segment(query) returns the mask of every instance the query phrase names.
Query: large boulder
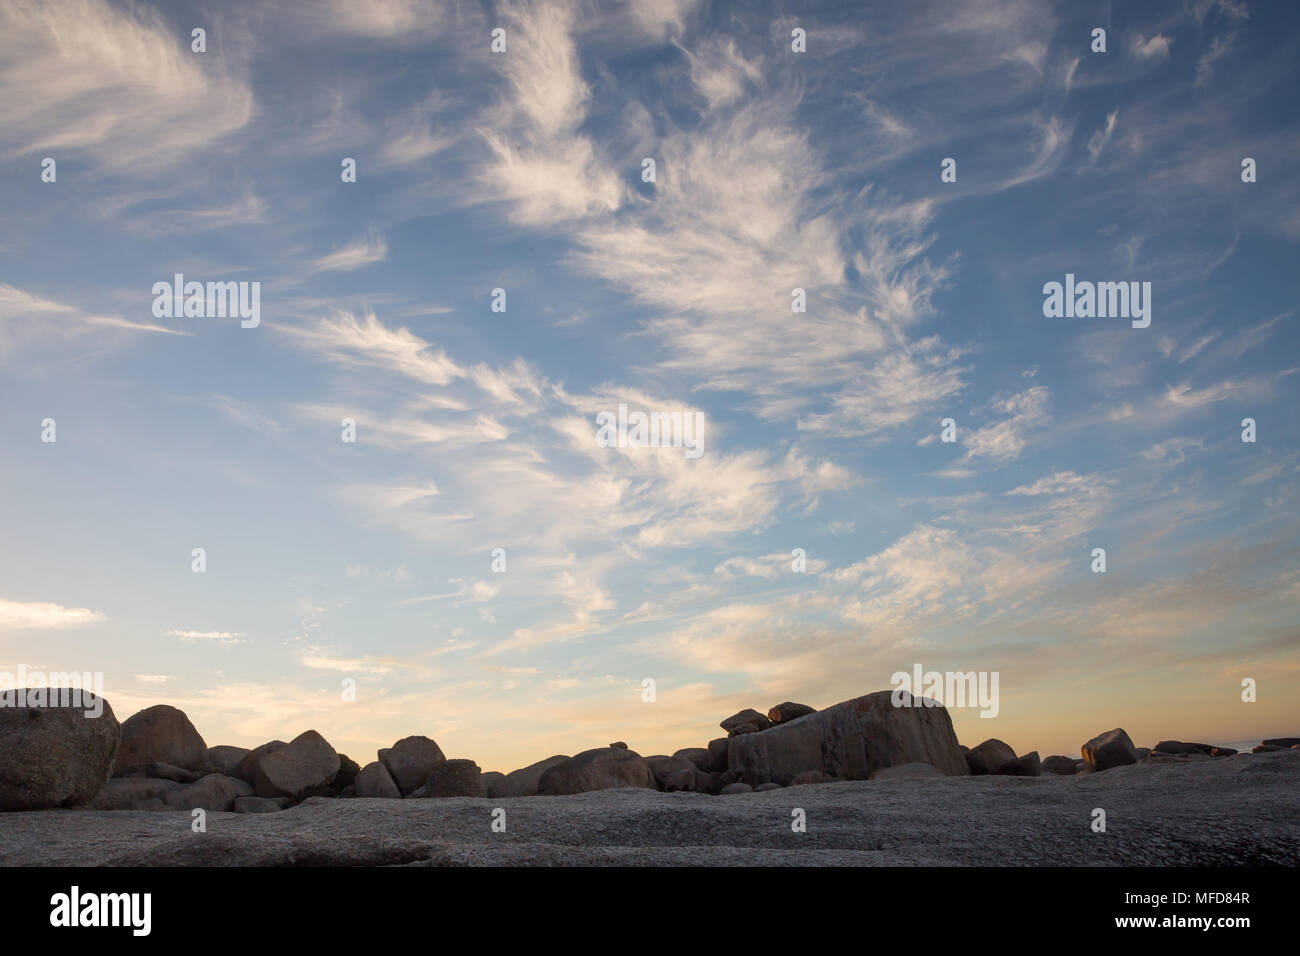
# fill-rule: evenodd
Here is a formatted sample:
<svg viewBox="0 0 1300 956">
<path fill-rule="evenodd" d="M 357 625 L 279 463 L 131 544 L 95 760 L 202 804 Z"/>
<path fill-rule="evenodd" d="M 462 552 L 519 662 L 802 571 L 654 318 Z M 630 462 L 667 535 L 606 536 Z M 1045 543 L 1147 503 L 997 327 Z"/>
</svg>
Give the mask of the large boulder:
<svg viewBox="0 0 1300 956">
<path fill-rule="evenodd" d="M 1088 769 L 1094 772 L 1109 769 L 1114 767 L 1136 763 L 1138 758 L 1135 746 L 1127 733 L 1121 727 L 1099 735 L 1082 745 L 1081 752 Z"/>
<path fill-rule="evenodd" d="M 6 705 L 0 707 L 0 810 L 25 810 L 80 805 L 97 796 L 112 775 L 121 729 L 107 700 L 87 693 L 61 700 L 55 695 L 34 701 L 25 697 L 23 688 L 8 691 Z"/>
<path fill-rule="evenodd" d="M 486 795 L 482 780 L 482 771 L 474 761 L 466 759 L 447 759 L 433 771 L 426 783 L 408 795 L 409 798 L 436 798 L 466 796 L 473 797 L 482 797 Z"/>
<path fill-rule="evenodd" d="M 546 771 L 571 759 L 568 755 L 555 755 L 523 768 L 518 769 L 507 774 L 499 795 L 505 797 L 537 796 L 539 791 L 539 783 L 542 776 Z"/>
<path fill-rule="evenodd" d="M 507 776 L 503 773 L 494 771 L 492 772 L 483 772 L 481 779 L 483 785 L 485 796 L 489 798 L 501 797 L 505 796 L 504 789 Z"/>
<path fill-rule="evenodd" d="M 998 774 L 1011 771 L 1003 769 L 1016 762 L 1017 754 L 1007 743 L 991 737 L 966 753 L 965 758 L 971 775 L 981 775 Z"/>
<path fill-rule="evenodd" d="M 711 756 L 711 765 L 708 769 L 712 772 L 725 772 L 729 765 L 729 758 L 730 738 L 723 737 L 712 740 L 708 743 L 707 748 Z"/>
<path fill-rule="evenodd" d="M 1286 737 L 1282 738 L 1274 738 L 1262 740 L 1261 744 L 1265 746 L 1273 746 L 1285 749 L 1291 749 L 1300 746 L 1300 737 Z"/>
<path fill-rule="evenodd" d="M 235 772 L 242 760 L 251 752 L 246 748 L 224 745 L 219 745 L 208 748 L 208 765 L 217 772 L 231 776 L 238 776 Z"/>
<path fill-rule="evenodd" d="M 384 765 L 403 796 L 424 785 L 429 779 L 433 771 L 447 760 L 436 742 L 425 736 L 411 736 L 397 741 L 393 746 L 378 751 L 379 761 Z"/>
<path fill-rule="evenodd" d="M 672 756 L 688 760 L 698 769 L 707 773 L 713 769 L 713 756 L 707 748 L 684 748 L 675 752 Z"/>
<path fill-rule="evenodd" d="M 156 763 L 168 764 L 192 771 L 202 771 L 208 768 L 208 749 L 203 739 L 183 711 L 168 705 L 155 705 L 133 715 L 122 724 L 120 745 L 115 759 L 115 772 L 122 776 L 129 768 Z"/>
<path fill-rule="evenodd" d="M 882 691 L 848 701 L 761 732 L 734 737 L 728 741 L 728 769 L 752 786 L 772 781 L 786 786 L 801 773 L 817 770 L 842 780 L 866 779 L 878 768 L 913 762 L 927 762 L 948 775 L 966 775 L 969 771 L 958 745 L 948 713 L 942 706 L 892 706 L 892 691 Z M 911 697 L 904 694 L 903 703 L 911 704 Z"/>
<path fill-rule="evenodd" d="M 787 701 L 773 706 L 769 711 L 767 716 L 773 724 L 785 723 L 816 712 L 815 708 L 801 704 Z"/>
<path fill-rule="evenodd" d="M 1030 753 L 1019 757 L 1008 767 L 1004 767 L 999 773 L 1016 776 L 1035 777 L 1042 775 L 1042 762 L 1037 751 L 1031 751 Z"/>
<path fill-rule="evenodd" d="M 720 722 L 720 727 L 731 736 L 764 730 L 772 726 L 772 722 L 769 718 L 750 708 L 747 708 Z M 752 728 L 745 731 L 745 727 Z"/>
<path fill-rule="evenodd" d="M 647 761 L 634 751 L 618 748 L 598 748 L 583 752 L 545 771 L 539 779 L 538 792 L 542 795 L 558 795 L 627 787 L 654 789 L 657 785 Z"/>
<path fill-rule="evenodd" d="M 1212 754 L 1215 748 L 1211 745 L 1200 743 L 1191 743 L 1172 740 L 1159 741 L 1151 751 L 1161 754 L 1177 755 L 1198 753 L 1208 755 Z M 1138 752 L 1142 748 L 1135 748 Z"/>
<path fill-rule="evenodd" d="M 1073 775 L 1077 773 L 1076 759 L 1061 755 L 1052 755 L 1042 761 L 1042 770 L 1047 773 L 1062 775 Z"/>
<path fill-rule="evenodd" d="M 298 736 L 286 746 L 265 755 L 256 766 L 253 784 L 257 796 L 266 797 L 286 797 L 293 803 L 324 791 L 340 770 L 340 761 L 336 752 L 318 732 L 310 730 Z"/>
<path fill-rule="evenodd" d="M 356 797 L 397 799 L 401 798 L 402 794 L 384 765 L 376 761 L 368 764 L 359 771 L 354 782 Z"/>
<path fill-rule="evenodd" d="M 658 789 L 665 792 L 692 791 L 697 790 L 697 776 L 700 772 L 696 765 L 685 758 L 673 756 L 658 755 L 645 758 L 651 770 Z"/>
<path fill-rule="evenodd" d="M 286 742 L 277 739 L 248 751 L 228 775 L 237 777 L 251 784 L 255 783 L 257 768 L 263 758 L 287 746 Z"/>
<path fill-rule="evenodd" d="M 338 793 L 350 786 L 354 785 L 356 776 L 360 769 L 359 765 L 350 758 L 343 754 L 339 754 L 339 769 L 329 786 L 332 791 Z"/>
<path fill-rule="evenodd" d="M 162 793 L 160 797 L 162 803 L 167 809 L 190 810 L 199 808 L 209 811 L 230 811 L 238 797 L 253 796 L 253 788 L 246 781 L 214 772 L 203 777 L 195 783 Z"/>
</svg>

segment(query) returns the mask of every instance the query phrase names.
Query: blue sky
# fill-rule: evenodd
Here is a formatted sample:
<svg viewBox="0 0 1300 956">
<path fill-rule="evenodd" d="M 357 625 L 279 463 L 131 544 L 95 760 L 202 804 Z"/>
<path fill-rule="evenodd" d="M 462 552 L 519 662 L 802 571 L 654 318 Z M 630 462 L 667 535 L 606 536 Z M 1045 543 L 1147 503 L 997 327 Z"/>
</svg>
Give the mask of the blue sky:
<svg viewBox="0 0 1300 956">
<path fill-rule="evenodd" d="M 1294 732 L 1300 719 L 1296 252 L 1300 231 L 1300 129 L 1295 102 L 1300 16 L 1286 3 L 1051 4 L 1014 0 L 896 5 L 307 3 L 153 4 L 0 1 L 0 414 L 5 547 L 0 550 L 0 666 L 101 672 L 119 718 L 157 701 L 184 707 L 210 743 L 254 744 L 314 727 L 356 759 L 413 732 L 497 770 L 623 738 L 644 754 L 704 743 L 728 713 L 790 699 L 821 706 L 886 687 L 895 670 L 988 670 L 1001 674 L 999 717 L 953 711 L 963 743 L 998 735 L 1020 750 L 1073 753 L 1086 737 L 1121 724 L 1135 737 L 1232 740 Z M 261 325 L 220 318 L 155 318 L 151 287 L 181 272 L 190 280 L 260 282 Z M 1077 279 L 1152 283 L 1151 324 L 1043 316 L 1043 284 Z M 705 450 L 597 447 L 596 415 L 619 406 L 704 414 Z M 342 418 L 357 421 L 357 442 L 340 441 Z M 1107 549 L 1107 573 L 1090 571 L 1095 547 Z M 1246 677 L 1259 682 L 1256 704 L 1239 698 Z M 807 312 L 791 312 L 791 289 L 806 290 Z M 1258 441 L 1240 440 L 1244 417 L 1257 421 Z M 807 552 L 807 573 L 791 571 L 792 549 Z M 193 28 L 206 29 L 207 52 L 191 51 Z M 958 441 L 938 440 L 950 416 Z"/>
</svg>

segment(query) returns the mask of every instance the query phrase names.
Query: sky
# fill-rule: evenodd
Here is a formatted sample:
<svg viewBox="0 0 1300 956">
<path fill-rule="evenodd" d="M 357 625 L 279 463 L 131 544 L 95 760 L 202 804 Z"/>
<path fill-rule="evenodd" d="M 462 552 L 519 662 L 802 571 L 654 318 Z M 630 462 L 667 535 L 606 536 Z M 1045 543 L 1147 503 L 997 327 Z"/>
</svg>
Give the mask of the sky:
<svg viewBox="0 0 1300 956">
<path fill-rule="evenodd" d="M 645 755 L 705 744 L 728 714 L 793 699 L 819 708 L 890 687 L 900 670 L 997 672 L 999 711 L 950 710 L 963 744 L 998 737 L 1022 752 L 1077 754 L 1084 740 L 1120 725 L 1142 746 L 1167 738 L 1223 743 L 1300 733 L 1300 459 L 1297 244 L 1300 239 L 1300 14 L 1293 5 L 1212 0 L 1137 5 L 996 0 L 894 4 L 297 2 L 167 3 L 0 0 L 0 669 L 99 672 L 118 719 L 159 702 L 183 708 L 209 743 L 251 746 L 313 728 L 362 764 L 401 736 L 428 734 L 448 753 L 499 771 L 621 740 Z M 1045 315 L 1045 285 L 1068 279 L 1149 287 L 1149 321 Z M 154 285 L 185 281 L 259 283 L 259 319 L 157 314 Z M 699 451 L 598 443 L 598 417 L 620 406 L 701 421 Z"/>
</svg>

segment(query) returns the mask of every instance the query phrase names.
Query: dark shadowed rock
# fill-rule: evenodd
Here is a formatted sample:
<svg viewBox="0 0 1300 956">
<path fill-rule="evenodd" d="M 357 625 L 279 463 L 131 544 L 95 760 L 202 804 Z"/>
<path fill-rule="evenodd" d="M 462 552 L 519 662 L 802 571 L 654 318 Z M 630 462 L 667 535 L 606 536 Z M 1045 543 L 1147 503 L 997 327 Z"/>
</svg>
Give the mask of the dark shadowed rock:
<svg viewBox="0 0 1300 956">
<path fill-rule="evenodd" d="M 728 769 L 728 758 L 730 743 L 730 739 L 725 737 L 712 740 L 708 743 L 707 748 L 711 757 L 711 765 L 708 769 L 712 772 L 722 772 Z"/>
<path fill-rule="evenodd" d="M 1060 775 L 1074 775 L 1077 771 L 1076 760 L 1067 756 L 1053 755 L 1043 760 L 1042 765 L 1043 772 Z"/>
<path fill-rule="evenodd" d="M 645 758 L 654 777 L 658 789 L 665 792 L 692 791 L 697 790 L 697 776 L 700 772 L 694 763 L 684 758 L 673 756 L 657 755 Z"/>
<path fill-rule="evenodd" d="M 482 782 L 485 796 L 492 798 L 505 796 L 504 789 L 506 781 L 506 775 L 500 772 L 483 772 L 482 777 Z"/>
<path fill-rule="evenodd" d="M 817 770 L 841 779 L 866 779 L 879 767 L 912 762 L 928 762 L 949 775 L 966 775 L 968 770 L 957 743 L 947 711 L 942 707 L 894 707 L 891 701 L 892 691 L 883 691 L 847 701 L 787 723 L 778 724 L 763 732 L 729 739 L 729 770 L 735 771 L 751 786 L 770 781 L 786 785 L 801 773 Z"/>
<path fill-rule="evenodd" d="M 238 776 L 237 769 L 244 758 L 250 751 L 246 748 L 224 745 L 219 745 L 209 748 L 207 753 L 208 763 L 216 772 L 231 776 Z"/>
<path fill-rule="evenodd" d="M 355 783 L 355 779 L 360 769 L 357 763 L 345 755 L 339 754 L 339 769 L 329 786 L 336 792 L 340 792 L 345 788 Z"/>
<path fill-rule="evenodd" d="M 631 787 L 655 788 L 655 780 L 647 762 L 633 751 L 615 748 L 600 748 L 583 752 L 545 771 L 538 780 L 539 795 L 573 794 L 597 790 Z"/>
<path fill-rule="evenodd" d="M 1085 743 L 1081 749 L 1083 758 L 1089 769 L 1094 772 L 1138 762 L 1136 750 L 1128 734 L 1121 727 L 1117 729 L 1101 734 Z"/>
<path fill-rule="evenodd" d="M 810 770 L 798 774 L 790 780 L 789 786 L 815 785 L 832 782 L 832 777 L 821 770 Z"/>
<path fill-rule="evenodd" d="M 236 766 L 233 772 L 229 774 L 251 784 L 255 784 L 256 769 L 261 760 L 267 755 L 285 747 L 287 743 L 277 739 L 248 751 Z"/>
<path fill-rule="evenodd" d="M 787 701 L 774 706 L 769 711 L 767 716 L 773 724 L 785 723 L 816 712 L 815 708 L 801 704 Z"/>
<path fill-rule="evenodd" d="M 434 770 L 426 784 L 407 796 L 412 798 L 479 797 L 485 796 L 481 770 L 473 760 L 463 759 L 450 759 L 445 761 Z"/>
<path fill-rule="evenodd" d="M 1152 751 L 1150 748 L 1135 747 L 1135 752 L 1139 761 L 1147 759 L 1151 755 Z"/>
<path fill-rule="evenodd" d="M 1268 746 L 1274 746 L 1286 749 L 1294 748 L 1300 745 L 1300 737 L 1286 737 L 1282 738 L 1274 738 L 1262 740 L 1261 744 Z"/>
<path fill-rule="evenodd" d="M 571 759 L 565 755 L 555 755 L 523 768 L 518 769 L 506 775 L 501 796 L 508 797 L 537 796 L 540 779 L 546 771 Z"/>
<path fill-rule="evenodd" d="M 1292 748 L 1269 744 L 1260 744 L 1252 748 L 1252 753 L 1278 752 L 1290 749 Z M 1182 755 L 1186 756 L 1190 755 Z"/>
<path fill-rule="evenodd" d="M 755 710 L 747 708 L 720 722 L 720 727 L 734 737 L 746 725 L 751 726 L 756 731 L 764 730 L 773 725 L 772 721 Z"/>
<path fill-rule="evenodd" d="M 1214 747 L 1211 752 L 1211 756 L 1218 757 L 1223 757 L 1235 755 L 1239 752 L 1236 749 L 1224 747 Z M 1300 745 L 1295 745 L 1299 747 Z"/>
<path fill-rule="evenodd" d="M 203 809 L 209 811 L 229 811 L 237 797 L 253 795 L 253 788 L 243 780 L 215 773 L 203 777 L 198 781 L 175 790 L 168 791 L 160 795 L 162 804 L 168 809 L 183 810 Z"/>
<path fill-rule="evenodd" d="M 121 741 L 115 760 L 115 772 L 120 774 L 132 767 L 160 763 L 164 763 L 194 771 L 203 771 L 208 767 L 207 746 L 184 712 L 170 705 L 155 705 L 131 716 L 121 725 Z"/>
<path fill-rule="evenodd" d="M 915 762 L 879 768 L 872 773 L 869 779 L 874 780 L 911 779 L 934 777 L 943 777 L 947 776 L 930 764 L 921 762 Z"/>
<path fill-rule="evenodd" d="M 354 782 L 356 797 L 399 799 L 402 795 L 384 765 L 376 761 L 368 764 L 359 771 Z"/>
<path fill-rule="evenodd" d="M 1009 765 L 1004 767 L 998 772 L 1005 775 L 1028 777 L 1042 776 L 1042 763 L 1036 750 L 1029 753 L 1019 757 Z"/>
<path fill-rule="evenodd" d="M 721 789 L 721 795 L 729 795 L 741 793 L 748 793 L 754 791 L 751 786 L 742 782 L 736 782 L 727 785 Z"/>
<path fill-rule="evenodd" d="M 117 777 L 124 779 L 137 778 L 164 779 L 183 784 L 192 783 L 199 779 L 203 774 L 177 767 L 164 763 L 131 766 L 125 771 L 117 774 Z"/>
<path fill-rule="evenodd" d="M 617 741 L 607 745 L 611 748 L 628 749 L 627 743 L 622 741 Z"/>
<path fill-rule="evenodd" d="M 276 812 L 284 808 L 286 801 L 282 798 L 269 798 L 254 796 L 238 796 L 233 803 L 233 813 L 261 813 Z"/>
<path fill-rule="evenodd" d="M 113 811 L 141 809 L 145 802 L 159 798 L 166 793 L 180 789 L 183 785 L 172 780 L 151 779 L 139 777 L 111 778 L 101 791 L 86 805 L 86 809 Z"/>
<path fill-rule="evenodd" d="M 713 758 L 708 748 L 684 748 L 675 752 L 673 756 L 688 760 L 700 770 L 706 773 L 713 769 Z"/>
<path fill-rule="evenodd" d="M 107 700 L 87 694 L 66 700 L 43 699 L 40 706 L 0 706 L 0 810 L 20 810 L 79 805 L 90 800 L 101 791 L 112 774 L 121 729 Z M 24 688 L 8 691 L 10 704 L 26 704 Z M 99 716 L 86 716 L 87 712 L 99 712 Z"/>
<path fill-rule="evenodd" d="M 1001 773 L 1003 769 L 1017 760 L 1015 752 L 1007 743 L 991 737 L 969 751 L 964 755 L 970 774 L 974 776 Z"/>
<path fill-rule="evenodd" d="M 293 803 L 324 791 L 339 771 L 340 761 L 336 752 L 317 731 L 308 730 L 283 747 L 262 757 L 255 770 L 253 786 L 258 797 L 287 797 Z"/>
<path fill-rule="evenodd" d="M 1196 753 L 1210 755 L 1214 749 L 1211 745 L 1200 743 L 1191 743 L 1172 740 L 1164 740 L 1157 743 L 1151 751 L 1162 754 L 1177 755 Z M 1136 748 L 1139 752 L 1141 748 Z"/>
<path fill-rule="evenodd" d="M 715 795 L 719 793 L 723 785 L 721 778 L 723 774 L 715 772 L 711 772 L 697 771 L 695 779 L 695 790 L 699 792 Z"/>
<path fill-rule="evenodd" d="M 445 762 L 445 756 L 435 741 L 425 736 L 411 736 L 398 741 L 390 748 L 381 749 L 378 753 L 379 761 L 385 766 L 402 795 L 408 794 L 426 783 L 434 770 Z"/>
<path fill-rule="evenodd" d="M 753 788 L 753 792 L 766 792 L 772 790 L 778 790 L 783 788 L 778 784 L 769 782 L 767 783 L 761 784 Z"/>
</svg>

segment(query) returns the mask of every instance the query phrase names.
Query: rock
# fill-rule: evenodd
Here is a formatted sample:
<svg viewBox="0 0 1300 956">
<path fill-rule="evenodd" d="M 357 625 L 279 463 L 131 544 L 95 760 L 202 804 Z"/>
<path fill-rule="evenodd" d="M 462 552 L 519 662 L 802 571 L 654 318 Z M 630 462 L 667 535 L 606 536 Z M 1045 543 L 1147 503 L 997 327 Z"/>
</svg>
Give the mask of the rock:
<svg viewBox="0 0 1300 956">
<path fill-rule="evenodd" d="M 779 784 L 768 782 L 770 783 L 761 784 L 753 788 L 753 792 L 764 792 L 772 790 L 782 789 Z"/>
<path fill-rule="evenodd" d="M 270 798 L 254 796 L 238 796 L 233 803 L 233 813 L 258 813 L 277 812 L 285 807 L 284 798 Z"/>
<path fill-rule="evenodd" d="M 1149 748 L 1136 747 L 1135 752 L 1139 761 L 1147 759 L 1153 751 Z"/>
<path fill-rule="evenodd" d="M 139 778 L 164 779 L 183 784 L 193 783 L 204 775 L 168 764 L 162 763 L 151 764 L 131 767 L 125 772 L 117 775 L 121 779 Z"/>
<path fill-rule="evenodd" d="M 741 773 L 729 769 L 720 774 L 720 781 L 721 785 L 725 786 L 741 780 Z"/>
<path fill-rule="evenodd" d="M 355 783 L 346 787 L 338 794 L 341 799 L 350 799 L 357 796 Z"/>
<path fill-rule="evenodd" d="M 905 779 L 936 777 L 942 777 L 947 776 L 930 764 L 922 762 L 912 762 L 879 768 L 871 773 L 869 780 Z"/>
<path fill-rule="evenodd" d="M 537 796 L 540 779 L 546 771 L 571 759 L 565 755 L 556 755 L 507 774 L 501 796 L 510 797 Z"/>
<path fill-rule="evenodd" d="M 1267 746 L 1273 746 L 1285 749 L 1292 749 L 1300 746 L 1300 737 L 1286 737 L 1282 738 L 1275 738 L 1262 740 L 1261 744 Z"/>
<path fill-rule="evenodd" d="M 8 691 L 6 706 L 0 706 L 0 810 L 39 809 L 83 804 L 99 794 L 113 773 L 121 729 L 107 700 L 87 693 L 56 700 L 43 695 L 37 706 L 26 706 L 30 701 L 20 688 Z M 96 713 L 103 706 L 98 716 L 87 716 L 87 712 Z"/>
<path fill-rule="evenodd" d="M 263 756 L 255 768 L 253 785 L 258 796 L 269 797 L 286 797 L 295 803 L 325 790 L 339 771 L 340 761 L 336 752 L 320 734 L 313 730 L 308 730 L 297 737 L 287 745 Z"/>
<path fill-rule="evenodd" d="M 474 761 L 466 759 L 446 760 L 432 772 L 426 784 L 409 794 L 408 798 L 437 798 L 466 796 L 471 797 L 482 797 L 486 796 L 482 780 L 482 772 Z"/>
<path fill-rule="evenodd" d="M 184 712 L 170 705 L 155 705 L 133 715 L 121 725 L 121 741 L 115 760 L 115 771 L 119 774 L 132 767 L 156 763 L 164 763 L 195 771 L 204 771 L 207 767 L 207 746 Z"/>
<path fill-rule="evenodd" d="M 650 768 L 659 790 L 666 792 L 693 791 L 697 789 L 697 776 L 700 772 L 695 764 L 684 758 L 673 756 L 659 755 L 645 758 Z"/>
<path fill-rule="evenodd" d="M 767 716 L 773 724 L 785 723 L 816 712 L 815 708 L 801 704 L 787 701 L 772 707 L 769 711 Z"/>
<path fill-rule="evenodd" d="M 1042 775 L 1042 763 L 1036 750 L 1018 758 L 1010 765 L 999 770 L 1000 774 L 1027 777 L 1036 777 Z"/>
<path fill-rule="evenodd" d="M 251 751 L 247 748 L 223 745 L 208 748 L 208 765 L 220 773 L 231 776 L 238 776 L 237 769 L 241 761 Z"/>
<path fill-rule="evenodd" d="M 251 784 L 255 783 L 256 770 L 258 765 L 264 757 L 287 746 L 286 742 L 279 740 L 273 740 L 249 751 L 236 766 L 234 772 L 229 774 Z"/>
<path fill-rule="evenodd" d="M 339 770 L 329 785 L 332 790 L 340 792 L 347 787 L 354 784 L 356 776 L 360 769 L 357 763 L 345 755 L 339 754 Z"/>
<path fill-rule="evenodd" d="M 1223 747 L 1214 747 L 1211 751 L 1211 756 L 1218 757 L 1223 757 L 1235 755 L 1239 752 L 1236 749 Z M 1295 746 L 1300 747 L 1300 745 Z"/>
<path fill-rule="evenodd" d="M 695 789 L 699 792 L 715 795 L 719 793 L 723 785 L 721 773 L 711 772 L 697 771 L 695 781 Z"/>
<path fill-rule="evenodd" d="M 1290 749 L 1291 748 L 1268 744 L 1260 744 L 1252 748 L 1252 753 L 1274 752 L 1278 752 Z"/>
<path fill-rule="evenodd" d="M 628 746 L 625 742 L 619 741 L 608 744 L 610 748 L 624 749 L 628 749 Z"/>
<path fill-rule="evenodd" d="M 1075 759 L 1066 756 L 1054 755 L 1042 760 L 1042 768 L 1044 772 L 1061 775 L 1074 775 L 1077 771 Z"/>
<path fill-rule="evenodd" d="M 507 796 L 504 791 L 506 781 L 506 775 L 500 772 L 484 772 L 481 777 L 485 796 L 491 798 Z"/>
<path fill-rule="evenodd" d="M 741 782 L 736 782 L 727 785 L 720 790 L 721 795 L 729 795 L 733 794 L 753 792 L 753 788 L 748 784 Z"/>
<path fill-rule="evenodd" d="M 1128 734 L 1122 729 L 1118 728 L 1097 736 L 1082 745 L 1081 751 L 1088 768 L 1094 772 L 1108 769 L 1118 766 L 1132 764 L 1137 762 L 1136 750 Z"/>
<path fill-rule="evenodd" d="M 752 726 L 757 731 L 761 731 L 773 725 L 771 720 L 753 709 L 745 709 L 720 722 L 720 726 L 731 736 L 735 735 L 738 728 L 747 725 Z"/>
<path fill-rule="evenodd" d="M 159 798 L 164 794 L 179 789 L 184 785 L 171 780 L 130 777 L 130 778 L 111 778 L 104 787 L 85 807 L 91 810 L 116 811 L 140 809 L 145 802 Z"/>
<path fill-rule="evenodd" d="M 948 775 L 966 775 L 969 771 L 959 749 L 947 710 L 941 706 L 892 706 L 892 691 L 882 691 L 845 702 L 759 733 L 729 739 L 729 769 L 738 773 L 752 786 L 770 781 L 786 785 L 802 772 L 818 770 L 838 779 L 867 779 L 873 771 L 883 766 L 920 761 L 930 763 Z M 904 694 L 905 703 L 912 699 Z"/>
<path fill-rule="evenodd" d="M 1017 758 L 1014 750 L 1007 743 L 991 737 L 964 755 L 971 775 L 985 775 L 1002 773 L 1004 767 L 1014 763 Z"/>
<path fill-rule="evenodd" d="M 798 774 L 790 780 L 789 786 L 812 785 L 832 782 L 832 778 L 827 774 L 820 770 L 810 770 Z"/>
<path fill-rule="evenodd" d="M 376 761 L 368 764 L 359 771 L 354 782 L 356 797 L 399 799 L 402 795 L 386 768 L 380 763 Z"/>
<path fill-rule="evenodd" d="M 1210 755 L 1214 749 L 1211 745 L 1200 743 L 1189 743 L 1172 740 L 1165 740 L 1157 743 L 1151 752 L 1157 752 L 1163 754 L 1176 755 L 1198 753 Z M 1139 752 L 1142 748 L 1136 748 Z"/>
<path fill-rule="evenodd" d="M 378 752 L 379 760 L 386 768 L 403 796 L 424 785 L 429 779 L 433 771 L 447 760 L 436 742 L 425 736 L 411 736 L 398 741 L 390 748 L 383 749 Z"/>
<path fill-rule="evenodd" d="M 673 756 L 688 760 L 698 769 L 707 773 L 713 769 L 713 756 L 707 748 L 685 748 L 675 752 Z"/>
<path fill-rule="evenodd" d="M 655 779 L 646 761 L 633 751 L 616 748 L 600 748 L 583 752 L 546 770 L 539 779 L 538 792 L 543 795 L 570 794 L 599 790 L 627 787 L 655 788 Z"/>
<path fill-rule="evenodd" d="M 750 734 L 759 732 L 759 728 L 750 723 L 745 723 L 733 727 L 729 733 L 730 738 L 745 734 Z"/>
<path fill-rule="evenodd" d="M 215 812 L 231 810 L 236 797 L 253 795 L 253 787 L 241 779 L 221 774 L 214 773 L 202 777 L 199 781 L 161 794 L 161 802 L 167 809 L 184 810 L 202 809 Z"/>
<path fill-rule="evenodd" d="M 722 772 L 728 769 L 728 758 L 730 743 L 730 739 L 725 737 L 712 740 L 707 745 L 712 761 L 711 765 L 708 769 L 712 772 Z"/>
</svg>

